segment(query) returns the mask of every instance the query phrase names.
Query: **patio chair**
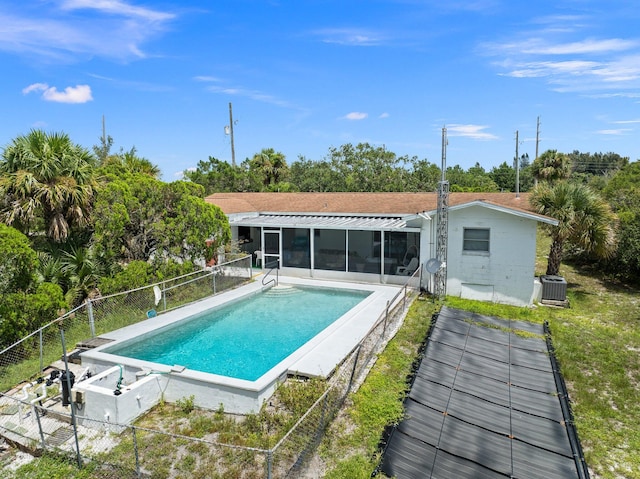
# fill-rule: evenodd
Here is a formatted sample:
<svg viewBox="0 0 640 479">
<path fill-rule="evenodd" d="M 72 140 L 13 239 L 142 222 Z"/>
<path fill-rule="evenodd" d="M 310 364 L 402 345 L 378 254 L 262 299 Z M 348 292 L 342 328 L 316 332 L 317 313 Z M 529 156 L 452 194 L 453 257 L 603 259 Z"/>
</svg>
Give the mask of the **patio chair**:
<svg viewBox="0 0 640 479">
<path fill-rule="evenodd" d="M 255 265 L 257 268 L 259 262 L 262 267 L 263 259 L 263 252 L 260 250 L 256 250 L 255 252 L 254 250 L 255 260 Z"/>
<path fill-rule="evenodd" d="M 417 269 L 419 265 L 419 260 L 417 257 L 413 257 L 410 261 L 408 265 L 404 266 L 401 266 L 397 267 L 396 274 L 399 275 L 407 275 L 409 276 L 413 274 Z"/>
</svg>

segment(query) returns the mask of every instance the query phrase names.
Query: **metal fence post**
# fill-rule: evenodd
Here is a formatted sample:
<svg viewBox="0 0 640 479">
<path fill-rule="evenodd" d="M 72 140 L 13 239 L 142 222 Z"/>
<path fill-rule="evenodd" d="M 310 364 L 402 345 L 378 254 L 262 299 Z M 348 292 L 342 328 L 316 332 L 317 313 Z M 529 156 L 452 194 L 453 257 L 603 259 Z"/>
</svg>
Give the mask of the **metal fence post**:
<svg viewBox="0 0 640 479">
<path fill-rule="evenodd" d="M 140 469 L 139 456 L 137 442 L 136 428 L 133 425 L 131 428 L 132 430 L 133 444 L 135 459 L 136 469 L 136 473 L 137 477 L 141 477 Z"/>
<path fill-rule="evenodd" d="M 272 469 L 273 455 L 273 451 L 274 450 L 270 449 L 267 452 L 267 479 L 272 479 Z"/>
<path fill-rule="evenodd" d="M 40 328 L 39 333 L 39 351 L 40 367 L 40 371 L 41 373 L 44 369 L 43 352 L 43 330 L 44 329 Z"/>
<path fill-rule="evenodd" d="M 388 299 L 385 311 L 385 317 L 382 334 L 381 335 L 381 336 L 383 339 L 386 333 L 387 324 L 389 315 L 389 310 L 390 302 Z"/>
<path fill-rule="evenodd" d="M 405 286 L 403 288 L 403 311 L 406 310 L 407 291 L 407 286 L 405 283 Z"/>
<path fill-rule="evenodd" d="M 362 347 L 362 343 L 360 343 L 357 350 L 355 355 L 353 369 L 352 369 L 348 385 L 344 395 L 346 398 L 346 396 L 349 392 L 351 389 L 356 370 L 360 353 Z"/>
<path fill-rule="evenodd" d="M 95 332 L 95 325 L 94 314 L 91 299 L 88 299 L 86 303 L 87 307 L 87 312 L 89 320 L 90 332 L 92 338 L 96 337 Z"/>
<path fill-rule="evenodd" d="M 42 444 L 43 451 L 46 450 L 46 443 L 44 434 L 42 426 L 38 409 L 38 408 L 34 403 L 33 407 L 33 411 L 35 415 L 37 423 Z"/>
<path fill-rule="evenodd" d="M 162 286 L 163 308 L 165 308 L 162 310 L 166 311 L 167 310 L 166 295 L 166 283 L 167 282 L 163 281 Z"/>
<path fill-rule="evenodd" d="M 72 388 L 67 356 L 62 317 L 58 322 L 61 338 L 65 368 L 66 381 L 69 395 L 71 396 L 71 388 Z M 77 456 L 77 463 L 79 468 L 83 467 L 79 444 L 75 411 L 75 403 L 72 397 L 70 397 L 71 401 L 71 417 L 75 440 Z"/>
</svg>

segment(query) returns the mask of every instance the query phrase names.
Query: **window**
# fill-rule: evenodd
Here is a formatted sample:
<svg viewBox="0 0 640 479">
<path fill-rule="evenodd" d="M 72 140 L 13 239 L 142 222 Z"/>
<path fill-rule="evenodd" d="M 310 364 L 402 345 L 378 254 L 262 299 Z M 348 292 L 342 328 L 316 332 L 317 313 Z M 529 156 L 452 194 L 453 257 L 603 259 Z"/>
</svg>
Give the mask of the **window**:
<svg viewBox="0 0 640 479">
<path fill-rule="evenodd" d="M 282 232 L 283 254 L 283 266 L 287 267 L 306 268 L 311 268 L 310 257 L 310 230 L 303 228 L 283 228 Z"/>
<path fill-rule="evenodd" d="M 385 232 L 385 245 L 384 249 L 385 263 L 385 274 L 398 274 L 399 268 L 408 266 L 411 260 L 415 257 L 419 258 L 419 249 L 420 235 L 416 232 Z"/>
<path fill-rule="evenodd" d="M 348 271 L 380 274 L 380 251 L 381 231 L 350 230 L 348 233 Z M 379 246 L 375 252 L 375 245 Z"/>
<path fill-rule="evenodd" d="M 314 235 L 314 266 L 316 269 L 325 270 L 346 271 L 346 230 L 316 229 Z"/>
<path fill-rule="evenodd" d="M 463 235 L 463 252 L 478 252 L 489 253 L 490 234 L 490 230 L 486 228 L 464 228 Z"/>
</svg>

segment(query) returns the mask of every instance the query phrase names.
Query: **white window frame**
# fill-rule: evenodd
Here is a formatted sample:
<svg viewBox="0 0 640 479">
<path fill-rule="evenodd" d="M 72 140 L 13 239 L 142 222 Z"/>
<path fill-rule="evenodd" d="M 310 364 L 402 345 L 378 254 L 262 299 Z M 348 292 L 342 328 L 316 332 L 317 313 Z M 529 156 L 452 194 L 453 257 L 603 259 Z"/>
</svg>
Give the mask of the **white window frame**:
<svg viewBox="0 0 640 479">
<path fill-rule="evenodd" d="M 490 228 L 464 227 L 463 232 L 462 249 L 464 254 L 468 254 L 489 255 L 490 253 L 491 235 Z M 472 231 L 482 231 L 486 232 L 486 238 L 468 238 L 466 233 Z M 479 246 L 479 245 L 486 244 L 486 248 L 478 249 L 468 249 L 467 246 L 469 242 Z"/>
</svg>

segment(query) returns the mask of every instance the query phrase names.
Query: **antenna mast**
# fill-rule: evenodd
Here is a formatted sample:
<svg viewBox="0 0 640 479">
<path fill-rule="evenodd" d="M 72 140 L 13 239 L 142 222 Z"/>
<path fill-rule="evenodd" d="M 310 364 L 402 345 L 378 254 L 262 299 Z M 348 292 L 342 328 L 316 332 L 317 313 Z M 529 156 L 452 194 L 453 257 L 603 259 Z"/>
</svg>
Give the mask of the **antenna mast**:
<svg viewBox="0 0 640 479">
<path fill-rule="evenodd" d="M 102 115 L 102 139 L 103 145 L 106 145 L 107 138 L 106 137 L 105 117 L 105 115 Z"/>
<path fill-rule="evenodd" d="M 446 127 L 442 127 L 442 178 L 438 185 L 437 224 L 436 253 L 436 258 L 442 265 L 435 275 L 435 289 L 434 293 L 438 298 L 442 299 L 446 296 L 447 266 L 448 224 L 449 185 L 446 179 L 446 148 L 448 143 Z"/>
</svg>

